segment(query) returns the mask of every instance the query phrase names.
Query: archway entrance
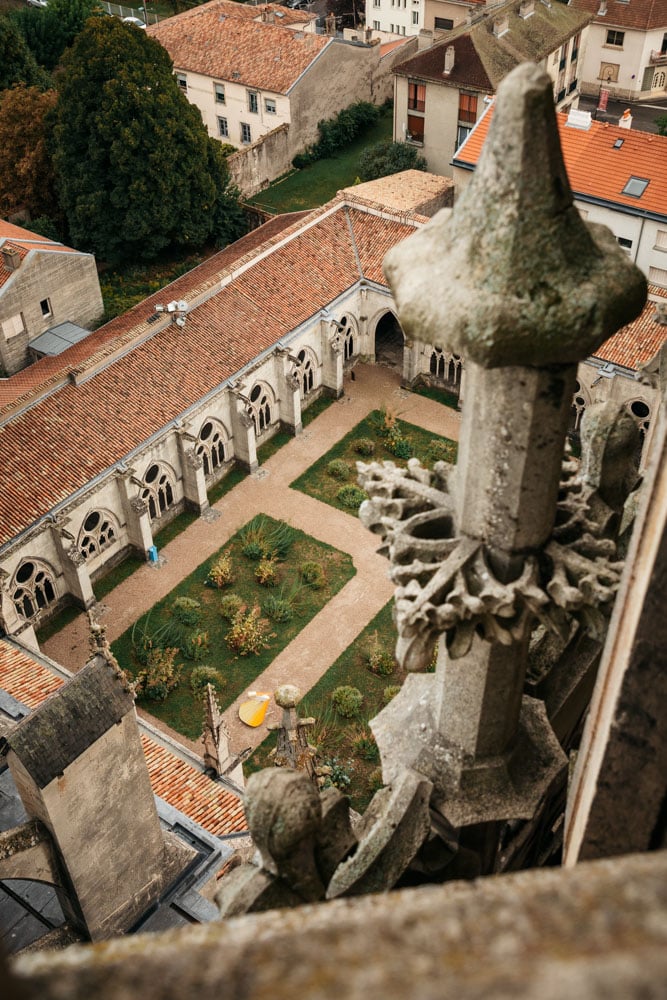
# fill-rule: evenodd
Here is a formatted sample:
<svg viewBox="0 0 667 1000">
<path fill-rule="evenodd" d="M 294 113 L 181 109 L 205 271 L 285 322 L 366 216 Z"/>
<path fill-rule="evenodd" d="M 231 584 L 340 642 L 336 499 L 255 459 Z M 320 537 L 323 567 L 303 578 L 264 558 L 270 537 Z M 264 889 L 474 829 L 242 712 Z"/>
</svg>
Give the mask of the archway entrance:
<svg viewBox="0 0 667 1000">
<path fill-rule="evenodd" d="M 402 371 L 403 363 L 404 336 L 399 323 L 393 313 L 387 312 L 378 321 L 375 332 L 375 362 Z"/>
</svg>

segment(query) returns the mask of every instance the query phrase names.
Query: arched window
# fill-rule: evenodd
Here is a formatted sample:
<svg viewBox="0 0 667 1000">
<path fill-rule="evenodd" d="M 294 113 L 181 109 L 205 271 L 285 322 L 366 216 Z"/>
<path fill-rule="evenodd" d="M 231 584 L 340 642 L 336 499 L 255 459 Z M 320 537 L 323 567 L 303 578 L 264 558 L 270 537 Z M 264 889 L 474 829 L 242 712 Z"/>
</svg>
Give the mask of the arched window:
<svg viewBox="0 0 667 1000">
<path fill-rule="evenodd" d="M 78 537 L 78 548 L 85 559 L 96 555 L 114 543 L 118 536 L 118 529 L 114 518 L 107 511 L 93 510 L 86 517 Z"/>
<path fill-rule="evenodd" d="M 649 429 L 651 413 L 650 408 L 644 400 L 639 399 L 633 401 L 626 406 L 633 417 L 639 428 L 642 446 Z"/>
<path fill-rule="evenodd" d="M 343 340 L 344 350 L 344 361 L 350 360 L 357 352 L 355 324 L 351 316 L 344 315 L 339 322 L 338 329 Z"/>
<path fill-rule="evenodd" d="M 250 399 L 252 410 L 252 417 L 256 435 L 260 435 L 271 425 L 271 399 L 270 392 L 267 387 L 260 383 L 257 383 L 250 392 Z"/>
<path fill-rule="evenodd" d="M 213 419 L 209 419 L 204 422 L 200 430 L 196 447 L 196 453 L 202 457 L 204 472 L 208 478 L 217 468 L 223 465 L 227 458 L 225 450 L 225 444 L 227 436 L 223 427 L 219 422 Z"/>
<path fill-rule="evenodd" d="M 445 362 L 444 356 L 442 350 L 439 348 L 434 348 L 431 354 L 429 370 L 431 374 L 437 378 L 444 378 Z"/>
<path fill-rule="evenodd" d="M 429 367 L 430 374 L 455 388 L 460 387 L 462 364 L 462 360 L 460 356 L 455 354 L 445 354 L 442 349 L 435 347 L 431 353 Z"/>
<path fill-rule="evenodd" d="M 51 570 L 43 563 L 36 560 L 25 560 L 20 564 L 15 573 L 12 583 L 12 596 L 18 615 L 27 621 L 36 618 L 42 610 L 54 602 L 56 598 L 55 586 Z"/>
<path fill-rule="evenodd" d="M 148 504 L 151 520 L 158 518 L 174 504 L 174 483 L 172 474 L 163 463 L 153 463 L 148 469 L 144 477 L 144 486 L 139 496 Z"/>
<path fill-rule="evenodd" d="M 314 387 L 314 374 L 315 364 L 312 353 L 304 349 L 299 352 L 297 356 L 298 362 L 298 367 L 296 367 L 296 373 L 299 379 L 299 385 L 302 398 L 306 396 Z"/>
<path fill-rule="evenodd" d="M 580 431 L 581 423 L 587 405 L 587 401 L 583 393 L 580 383 L 577 381 L 573 398 L 571 418 L 571 430 L 577 433 Z"/>
</svg>

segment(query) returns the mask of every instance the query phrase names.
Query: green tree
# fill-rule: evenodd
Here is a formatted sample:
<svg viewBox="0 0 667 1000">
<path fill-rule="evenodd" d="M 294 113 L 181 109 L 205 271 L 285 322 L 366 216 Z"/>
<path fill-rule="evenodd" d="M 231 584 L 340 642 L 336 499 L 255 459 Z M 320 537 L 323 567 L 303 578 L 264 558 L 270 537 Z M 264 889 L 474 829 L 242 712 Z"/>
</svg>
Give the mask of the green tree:
<svg viewBox="0 0 667 1000">
<path fill-rule="evenodd" d="M 13 88 L 0 92 L 0 214 L 7 215 L 23 210 L 32 217 L 43 216 L 56 219 L 59 213 L 55 189 L 55 180 L 50 153 L 47 145 L 50 126 L 49 120 L 56 103 L 56 91 L 43 91 L 21 84 Z"/>
<path fill-rule="evenodd" d="M 655 119 L 655 123 L 657 127 L 657 134 L 661 136 L 667 136 L 667 115 L 662 115 Z"/>
<path fill-rule="evenodd" d="M 362 181 L 369 181 L 401 171 L 412 169 L 425 171 L 427 167 L 426 160 L 419 155 L 417 147 L 406 143 L 387 141 L 377 143 L 365 150 L 359 160 L 359 176 Z"/>
<path fill-rule="evenodd" d="M 15 24 L 7 16 L 0 16 L 0 91 L 21 83 L 46 89 L 49 85 L 49 78 L 37 64 L 33 55 L 27 45 L 23 36 Z"/>
<path fill-rule="evenodd" d="M 151 261 L 166 247 L 198 248 L 211 237 L 222 245 L 244 232 L 243 219 L 221 150 L 204 128 L 199 111 L 187 102 L 173 77 L 171 60 L 165 50 L 144 32 L 113 18 L 90 18 L 63 59 L 54 136 L 54 160 L 62 205 L 75 246 L 90 249 L 109 263 Z"/>
<path fill-rule="evenodd" d="M 50 0 L 47 9 L 26 8 L 12 12 L 11 18 L 19 29 L 39 65 L 50 71 L 58 65 L 66 48 L 70 46 L 90 16 L 99 14 L 99 7 L 96 0 Z"/>
</svg>

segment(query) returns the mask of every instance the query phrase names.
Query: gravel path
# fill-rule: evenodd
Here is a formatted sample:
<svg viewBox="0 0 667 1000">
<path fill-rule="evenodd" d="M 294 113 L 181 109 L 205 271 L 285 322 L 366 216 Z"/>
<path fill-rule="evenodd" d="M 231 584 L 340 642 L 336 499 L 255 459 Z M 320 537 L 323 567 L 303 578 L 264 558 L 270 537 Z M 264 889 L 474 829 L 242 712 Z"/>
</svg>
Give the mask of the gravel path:
<svg viewBox="0 0 667 1000">
<path fill-rule="evenodd" d="M 357 573 L 255 680 L 256 690 L 272 692 L 280 683 L 294 683 L 306 694 L 393 594 L 387 575 L 387 561 L 376 554 L 378 540 L 352 517 L 288 487 L 290 483 L 372 410 L 386 404 L 403 419 L 458 441 L 461 415 L 428 399 L 401 389 L 397 373 L 381 366 L 356 365 L 354 382 L 346 379 L 345 394 L 306 428 L 214 506 L 217 518 L 201 517 L 162 550 L 159 567 L 144 565 L 105 597 L 101 616 L 111 642 L 123 633 L 135 620 L 220 547 L 254 515 L 261 512 L 282 519 L 316 538 L 351 554 Z M 82 668 L 88 656 L 88 619 L 83 613 L 43 644 L 44 653 L 73 671 Z M 278 719 L 278 711 L 272 701 L 265 724 L 253 730 L 241 722 L 236 711 L 245 694 L 224 712 L 234 753 L 259 744 L 266 735 L 266 724 Z M 148 715 L 152 722 L 198 754 L 202 749 Z"/>
</svg>

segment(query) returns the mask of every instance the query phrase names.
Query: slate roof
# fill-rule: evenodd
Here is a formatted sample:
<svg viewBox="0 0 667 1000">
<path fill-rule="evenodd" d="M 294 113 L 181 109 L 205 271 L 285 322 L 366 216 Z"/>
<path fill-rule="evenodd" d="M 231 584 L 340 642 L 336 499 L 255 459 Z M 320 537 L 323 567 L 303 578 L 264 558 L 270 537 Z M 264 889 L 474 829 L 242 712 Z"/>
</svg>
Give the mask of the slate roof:
<svg viewBox="0 0 667 1000">
<path fill-rule="evenodd" d="M 214 835 L 223 836 L 246 831 L 247 827 L 241 799 L 223 786 L 209 778 L 142 732 L 141 739 L 154 793 Z M 8 642 L 0 640 L 0 688 L 31 709 L 35 709 L 63 687 L 64 681 L 25 651 Z M 29 715 L 19 726 L 9 741 L 14 740 L 17 731 L 32 720 Z"/>
<path fill-rule="evenodd" d="M 168 425 L 209 393 L 363 277 L 386 284 L 380 267 L 387 249 L 412 232 L 422 219 L 405 214 L 395 219 L 366 212 L 341 196 L 309 216 L 308 224 L 298 222 L 240 258 L 233 246 L 213 259 L 57 357 L 36 362 L 37 375 L 15 377 L 19 395 L 8 386 L 8 404 L 0 410 L 0 451 L 3 457 L 3 488 L 0 492 L 0 544 L 4 544 L 102 472 L 110 469 L 156 432 Z M 181 297 L 192 303 L 183 330 L 165 319 L 149 325 L 156 302 L 165 302 Z M 127 386 L 141 386 L 141 391 L 127 392 Z M 39 383 L 41 373 L 48 381 Z"/>
<path fill-rule="evenodd" d="M 213 2 L 180 15 L 166 19 L 147 30 L 168 52 L 176 69 L 199 74 L 214 79 L 286 95 L 300 77 L 327 46 L 333 44 L 332 37 L 296 31 L 281 24 L 256 21 L 260 9 L 248 5 L 232 3 L 227 0 L 213 0 Z M 291 12 L 286 8 L 274 7 L 283 17 L 283 23 Z M 302 22 L 308 18 L 302 15 L 298 20 Z"/>
<path fill-rule="evenodd" d="M 607 24 L 611 27 L 620 27 L 629 29 L 648 30 L 667 26 L 667 5 L 664 0 L 608 0 L 606 15 L 596 16 L 600 7 L 600 0 L 571 0 L 572 7 L 593 14 L 595 24 Z"/>
<path fill-rule="evenodd" d="M 524 60 L 538 62 L 554 51 L 592 19 L 590 14 L 555 1 L 548 6 L 536 0 L 533 14 L 525 19 L 518 16 L 519 3 L 514 1 L 492 8 L 473 26 L 461 25 L 447 33 L 446 38 L 395 67 L 394 71 L 397 75 L 417 78 L 452 87 L 473 89 L 482 92 L 493 92 L 508 73 Z M 494 19 L 505 15 L 509 17 L 509 30 L 498 38 L 493 35 Z M 455 54 L 454 67 L 450 74 L 443 76 L 445 50 L 450 45 L 454 46 Z"/>
<path fill-rule="evenodd" d="M 639 213 L 649 212 L 658 217 L 667 219 L 667 138 L 639 131 L 592 121 L 588 131 L 567 125 L 567 115 L 558 113 L 557 118 L 564 160 L 572 189 L 576 197 L 595 199 Z M 477 164 L 493 115 L 493 104 L 485 113 L 456 154 L 453 162 L 455 166 L 471 167 Z M 649 179 L 649 184 L 640 198 L 623 193 L 623 188 L 631 176 Z M 613 145 L 618 141 L 623 141 L 619 149 Z"/>
<path fill-rule="evenodd" d="M 641 314 L 636 320 L 624 327 L 608 340 L 593 355 L 603 361 L 611 362 L 635 372 L 654 358 L 667 339 L 667 325 L 659 324 L 656 320 L 656 301 L 663 300 L 667 301 L 667 289 L 649 284 L 649 298 Z"/>
</svg>

